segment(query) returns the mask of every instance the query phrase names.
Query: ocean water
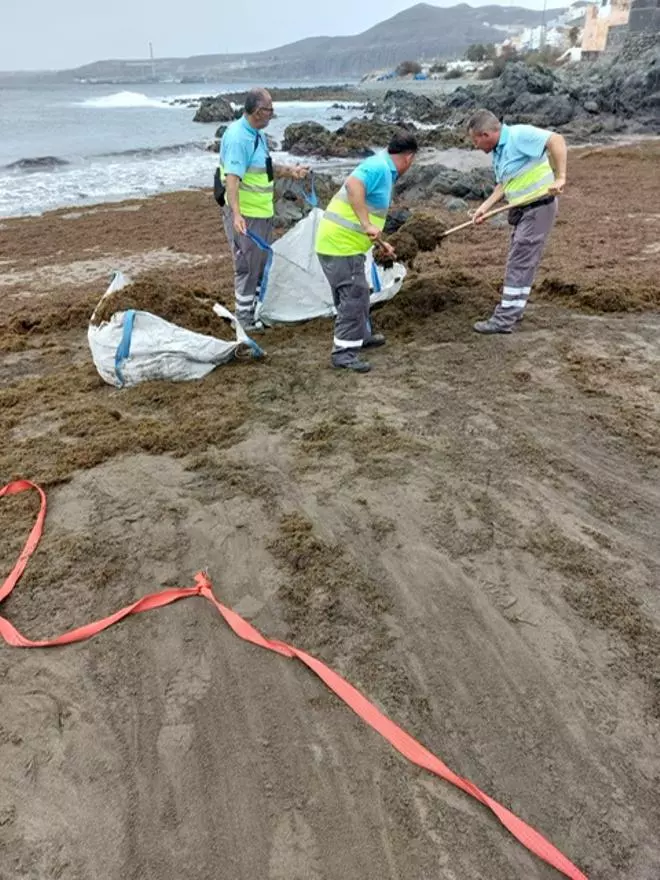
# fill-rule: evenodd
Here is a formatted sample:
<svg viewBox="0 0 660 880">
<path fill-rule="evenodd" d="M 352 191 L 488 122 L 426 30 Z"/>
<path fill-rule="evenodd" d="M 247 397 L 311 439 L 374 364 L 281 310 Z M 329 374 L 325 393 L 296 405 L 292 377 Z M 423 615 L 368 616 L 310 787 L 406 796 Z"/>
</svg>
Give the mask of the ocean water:
<svg viewBox="0 0 660 880">
<path fill-rule="evenodd" d="M 180 100 L 198 101 L 200 97 L 249 89 L 251 84 L 208 83 L 197 86 L 163 83 L 126 87 L 88 84 L 0 87 L 0 217 L 32 215 L 61 207 L 87 205 L 144 197 L 162 192 L 211 186 L 218 155 L 204 148 L 214 137 L 218 123 L 193 123 L 195 107 L 173 102 Z M 333 107 L 333 101 L 275 101 L 276 115 L 266 131 L 279 143 L 288 124 L 295 122 L 314 120 L 333 130 L 361 112 L 361 105 L 343 102 L 345 109 Z M 463 150 L 438 151 L 435 160 L 462 169 L 477 163 L 475 155 Z M 307 163 L 323 167 L 348 164 L 339 160 L 303 160 Z M 450 91 L 462 82 L 436 82 L 436 91 Z M 276 150 L 272 157 L 279 162 L 300 161 Z M 281 83 L 272 84 L 279 87 L 325 85 L 330 83 Z"/>
<path fill-rule="evenodd" d="M 198 86 L 169 84 L 141 84 L 134 89 L 110 85 L 68 85 L 0 88 L 0 217 L 36 214 L 59 207 L 90 204 L 151 195 L 156 193 L 211 185 L 217 156 L 204 148 L 212 138 L 219 124 L 193 123 L 195 108 L 171 103 L 176 99 L 191 99 L 249 88 L 240 84 L 205 84 Z M 332 107 L 332 102 L 276 102 L 276 115 L 267 130 L 279 142 L 288 123 L 314 119 L 332 130 L 360 111 L 356 107 L 342 111 Z M 53 161 L 38 167 L 30 163 L 33 159 L 52 156 Z M 273 154 L 277 161 L 295 161 L 283 154 Z M 342 121 L 329 118 L 341 113 Z"/>
</svg>

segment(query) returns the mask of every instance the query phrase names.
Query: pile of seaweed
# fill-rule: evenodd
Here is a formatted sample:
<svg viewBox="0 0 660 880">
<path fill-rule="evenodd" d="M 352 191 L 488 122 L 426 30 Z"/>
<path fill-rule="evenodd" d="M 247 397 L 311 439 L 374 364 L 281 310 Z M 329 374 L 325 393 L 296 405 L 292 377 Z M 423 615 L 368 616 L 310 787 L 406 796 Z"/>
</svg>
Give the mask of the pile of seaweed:
<svg viewBox="0 0 660 880">
<path fill-rule="evenodd" d="M 110 294 L 103 299 L 96 310 L 92 322 L 97 325 L 108 321 L 114 313 L 131 309 L 149 312 L 186 329 L 208 335 L 216 335 L 225 322 L 213 313 L 212 307 L 215 301 L 209 297 L 208 292 L 165 281 L 139 280 Z"/>
</svg>

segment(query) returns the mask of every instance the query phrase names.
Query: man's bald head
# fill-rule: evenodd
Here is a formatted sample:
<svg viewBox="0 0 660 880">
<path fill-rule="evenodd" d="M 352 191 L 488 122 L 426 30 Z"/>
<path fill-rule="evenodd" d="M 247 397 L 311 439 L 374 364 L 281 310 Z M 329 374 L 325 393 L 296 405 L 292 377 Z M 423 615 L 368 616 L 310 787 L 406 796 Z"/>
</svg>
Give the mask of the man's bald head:
<svg viewBox="0 0 660 880">
<path fill-rule="evenodd" d="M 269 123 L 273 113 L 273 105 L 270 93 L 264 88 L 253 88 L 247 93 L 244 104 L 244 110 L 250 124 L 257 129 L 265 128 Z"/>
</svg>

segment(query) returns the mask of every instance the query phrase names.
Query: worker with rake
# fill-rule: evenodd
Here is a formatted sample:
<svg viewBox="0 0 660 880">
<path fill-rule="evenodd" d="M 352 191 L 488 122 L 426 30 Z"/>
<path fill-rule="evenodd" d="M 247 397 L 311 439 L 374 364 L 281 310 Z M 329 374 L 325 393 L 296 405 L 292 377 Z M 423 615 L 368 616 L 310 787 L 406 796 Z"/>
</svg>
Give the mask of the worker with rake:
<svg viewBox="0 0 660 880">
<path fill-rule="evenodd" d="M 473 113 L 468 122 L 468 132 L 475 147 L 492 155 L 494 172 L 497 184 L 492 194 L 473 214 L 473 223 L 484 223 L 485 216 L 503 197 L 510 203 L 509 224 L 513 226 L 501 300 L 490 318 L 474 323 L 474 330 L 481 334 L 509 333 L 521 322 L 538 266 L 557 215 L 557 196 L 563 192 L 566 181 L 567 147 L 562 135 L 530 125 L 503 125 L 491 111 L 483 109 Z"/>
</svg>

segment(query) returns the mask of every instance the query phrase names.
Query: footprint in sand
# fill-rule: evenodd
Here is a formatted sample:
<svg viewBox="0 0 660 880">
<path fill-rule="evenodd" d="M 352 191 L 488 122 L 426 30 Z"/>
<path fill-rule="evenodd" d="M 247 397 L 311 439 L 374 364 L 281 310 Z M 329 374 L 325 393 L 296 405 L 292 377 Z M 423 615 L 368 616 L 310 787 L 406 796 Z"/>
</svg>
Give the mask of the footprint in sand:
<svg viewBox="0 0 660 880">
<path fill-rule="evenodd" d="M 322 876 L 315 838 L 312 830 L 298 810 L 281 817 L 274 834 L 269 864 L 268 880 L 319 880 Z"/>
<path fill-rule="evenodd" d="M 211 681 L 211 669 L 207 659 L 202 656 L 196 663 L 182 667 L 177 671 L 166 688 L 165 697 L 165 715 L 163 725 L 158 736 L 157 746 L 160 755 L 166 758 L 174 751 L 187 750 L 191 746 L 194 733 L 194 722 L 186 720 L 190 708 L 205 697 Z"/>
</svg>

